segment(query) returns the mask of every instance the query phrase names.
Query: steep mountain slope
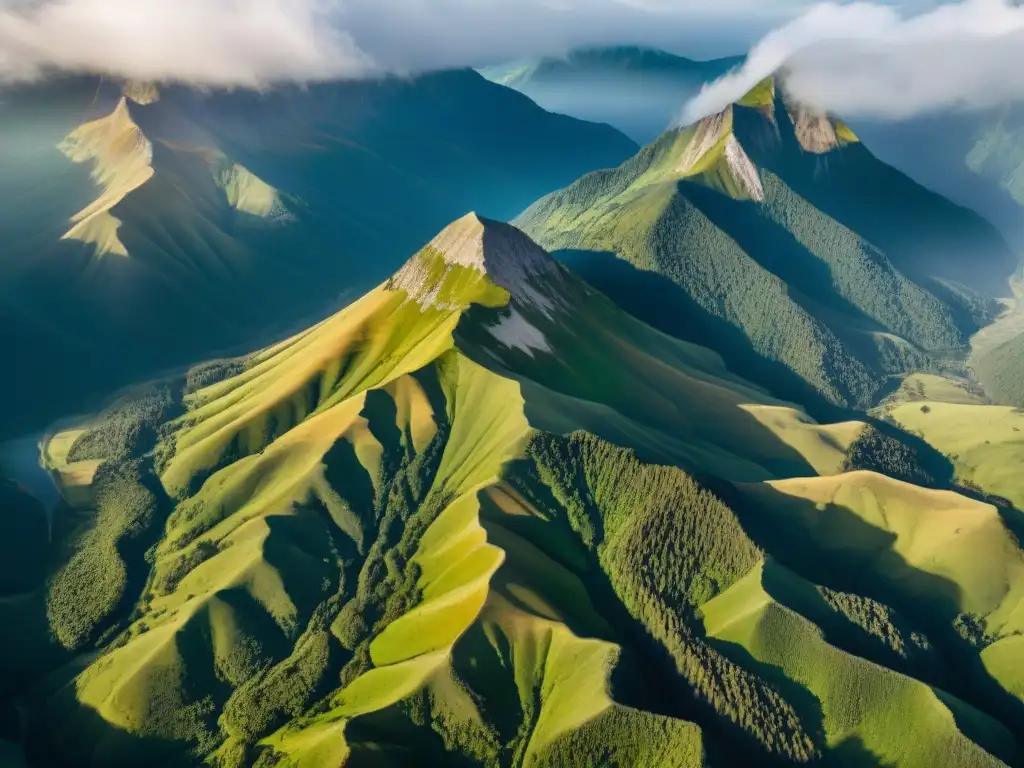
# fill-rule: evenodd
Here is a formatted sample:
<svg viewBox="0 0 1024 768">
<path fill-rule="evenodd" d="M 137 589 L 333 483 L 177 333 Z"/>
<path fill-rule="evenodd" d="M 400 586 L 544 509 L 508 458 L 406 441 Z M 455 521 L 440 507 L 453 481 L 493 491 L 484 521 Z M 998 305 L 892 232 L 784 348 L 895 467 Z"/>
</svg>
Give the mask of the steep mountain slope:
<svg viewBox="0 0 1024 768">
<path fill-rule="evenodd" d="M 858 121 L 856 127 L 859 134 L 881 158 L 937 192 L 980 213 L 999 227 L 1016 248 L 1024 247 L 1024 228 L 1021 224 L 1021 207 L 1024 203 L 1024 135 L 1024 115 L 1018 105 L 1008 105 L 983 112 L 944 112 L 898 121 Z"/>
<path fill-rule="evenodd" d="M 669 131 L 616 170 L 595 172 L 537 202 L 520 216 L 516 223 L 548 249 L 573 251 L 570 263 L 586 277 L 642 317 L 669 332 L 714 347 L 742 373 L 790 397 L 804 398 L 807 387 L 832 404 L 860 406 L 872 402 L 888 374 L 927 368 L 966 357 L 968 337 L 1000 309 L 990 295 L 1004 293 L 1017 261 L 993 228 L 973 214 L 936 196 L 874 158 L 843 123 L 786 103 L 769 79 L 738 103 L 687 128 Z M 611 253 L 648 275 L 600 256 Z"/>
<path fill-rule="evenodd" d="M 998 119 L 986 124 L 976 136 L 975 141 L 966 158 L 967 165 L 973 172 L 997 182 L 1018 204 L 1024 205 L 1024 133 L 1024 114 L 1018 105 L 999 109 Z"/>
<path fill-rule="evenodd" d="M 984 329 L 972 339 L 972 354 L 970 362 L 973 373 L 995 403 L 1024 408 L 1024 377 L 1020 376 L 1024 368 L 1024 278 L 1024 271 L 1012 281 L 1013 297 L 1003 300 L 1004 308 L 1003 313 L 997 321 Z"/>
<path fill-rule="evenodd" d="M 214 363 L 128 396 L 75 437 L 67 461 L 98 461 L 94 504 L 67 523 L 51 581 L 21 610 L 44 611 L 52 639 L 30 634 L 32 647 L 8 646 L 0 661 L 41 681 L 26 688 L 28 755 L 39 766 L 219 765 L 298 766 L 347 765 L 682 766 L 810 763 L 820 759 L 857 765 L 1021 765 L 1024 692 L 1013 657 L 1024 625 L 1024 554 L 994 507 L 866 471 L 891 466 L 937 486 L 944 481 L 927 452 L 900 433 L 857 422 L 823 425 L 730 373 L 715 352 L 656 332 L 625 313 L 512 227 L 470 215 L 449 226 L 383 284 L 335 316 L 278 345 L 241 360 Z"/>
<path fill-rule="evenodd" d="M 490 80 L 521 91 L 546 109 L 587 120 L 611 124 L 642 144 L 652 141 L 673 123 L 682 107 L 703 85 L 716 79 L 742 63 L 742 57 L 730 57 L 706 61 L 696 61 L 654 49 L 631 47 L 576 49 L 562 58 L 548 57 L 534 60 L 514 62 L 482 69 L 481 73 Z"/>
<path fill-rule="evenodd" d="M 1024 408 L 1024 385 L 1021 373 L 1024 369 L 1024 333 L 990 351 L 979 360 L 977 372 L 986 389 L 997 402 L 1012 405 L 1018 408 Z"/>
<path fill-rule="evenodd" d="M 424 238 L 470 207 L 504 218 L 587 170 L 616 164 L 636 150 L 633 143 L 612 129 L 545 112 L 523 96 L 466 70 L 419 77 L 277 89 L 269 92 L 201 92 L 175 87 L 145 89 L 86 79 L 4 88 L 0 127 L 0 190 L 8 203 L 0 214 L 6 244 L 0 263 L 0 338 L 21 373 L 0 383 L 4 400 L 23 404 L 0 415 L 0 434 L 11 434 L 79 409 L 97 395 L 159 372 L 294 330 L 354 299 L 391 272 Z M 75 387 L 66 386 L 66 371 L 75 371 Z"/>
</svg>

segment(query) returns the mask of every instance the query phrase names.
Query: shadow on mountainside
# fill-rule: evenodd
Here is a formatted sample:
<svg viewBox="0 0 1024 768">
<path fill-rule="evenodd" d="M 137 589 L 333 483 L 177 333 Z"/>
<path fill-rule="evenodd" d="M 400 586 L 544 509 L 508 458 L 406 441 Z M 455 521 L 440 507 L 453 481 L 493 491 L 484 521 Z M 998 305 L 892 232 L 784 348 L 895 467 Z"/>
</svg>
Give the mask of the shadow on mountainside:
<svg viewBox="0 0 1024 768">
<path fill-rule="evenodd" d="M 809 153 L 800 146 L 788 110 L 776 107 L 775 114 L 780 129 L 767 133 L 762 116 L 745 110 L 738 111 L 735 130 L 752 161 L 759 167 L 765 168 L 786 179 L 787 185 L 821 211 L 856 232 L 887 253 L 895 265 L 906 274 L 928 281 L 945 279 L 959 282 L 992 295 L 1002 295 L 1018 262 L 997 229 L 973 211 L 958 206 L 877 159 L 864 144 L 855 143 L 823 156 Z M 979 272 L 982 263 L 990 268 Z"/>
<path fill-rule="evenodd" d="M 554 252 L 555 256 L 589 284 L 604 293 L 626 312 L 654 328 L 673 337 L 709 348 L 721 355 L 731 372 L 765 388 L 777 397 L 799 403 L 818 421 L 833 421 L 848 417 L 849 412 L 830 402 L 784 364 L 766 358 L 756 352 L 748 338 L 736 327 L 700 307 L 694 299 L 669 279 L 653 272 L 642 270 L 608 252 L 566 250 Z"/>
<path fill-rule="evenodd" d="M 691 182 L 679 182 L 686 198 L 696 207 L 718 228 L 730 234 L 744 252 L 748 254 L 762 267 L 778 277 L 783 283 L 795 289 L 790 295 L 808 314 L 821 318 L 823 308 L 828 308 L 830 313 L 842 315 L 860 327 L 876 330 L 884 330 L 883 326 L 865 313 L 837 291 L 831 267 L 795 238 L 793 234 L 765 215 L 765 208 L 747 201 L 733 199 L 705 186 Z M 841 337 L 843 328 L 832 328 Z"/>
<path fill-rule="evenodd" d="M 897 535 L 871 525 L 846 506 L 830 503 L 821 505 L 780 492 L 762 483 L 753 494 L 750 487 L 715 488 L 736 512 L 746 532 L 767 553 L 787 569 L 809 581 L 842 592 L 869 597 L 900 612 L 923 628 L 945 662 L 946 672 L 942 677 L 942 689 L 1000 723 L 1007 730 L 1006 738 L 993 745 L 979 733 L 976 718 L 963 716 L 951 707 L 957 726 L 966 736 L 1012 765 L 1022 764 L 1024 753 L 1021 743 L 1009 735 L 1024 730 L 1024 704 L 999 684 L 984 667 L 979 654 L 986 640 L 957 631 L 954 625 L 965 618 L 960 610 L 961 590 L 957 584 L 939 575 L 923 571 L 907 562 L 893 547 Z"/>
<path fill-rule="evenodd" d="M 80 704 L 73 715 L 76 721 L 73 734 L 64 728 L 59 739 L 53 738 L 50 728 L 42 723 L 30 723 L 25 746 L 25 753 L 31 768 L 137 768 L 142 765 L 151 768 L 199 768 L 204 762 L 193 754 L 194 744 L 186 740 L 139 737 L 105 720 L 97 711 Z"/>
<path fill-rule="evenodd" d="M 591 518 L 593 539 L 579 529 L 564 499 L 549 486 L 534 458 L 522 458 L 505 465 L 502 478 L 540 512 L 540 516 L 507 514 L 490 500 L 482 496 L 481 521 L 490 539 L 500 539 L 504 530 L 531 544 L 580 584 L 593 609 L 598 611 L 607 628 L 597 628 L 573 615 L 575 611 L 562 610 L 559 617 L 576 637 L 606 640 L 619 645 L 623 651 L 610 673 L 610 696 L 618 705 L 699 725 L 709 737 L 703 742 L 713 765 L 790 765 L 788 761 L 766 752 L 750 732 L 715 709 L 697 690 L 685 671 L 687 655 L 711 652 L 700 639 L 689 609 L 662 595 L 644 606 L 644 596 L 637 583 L 623 577 L 601 553 L 607 545 L 600 520 Z M 660 618 L 673 622 L 682 633 L 674 637 L 658 636 Z M 581 475 L 572 481 L 588 506 L 596 504 Z M 657 505 L 657 500 L 638 497 L 637 504 Z M 499 570 L 497 589 L 503 589 Z M 517 720 L 512 716 L 507 731 Z M 465 672 L 479 672 L 476 667 Z"/>
</svg>

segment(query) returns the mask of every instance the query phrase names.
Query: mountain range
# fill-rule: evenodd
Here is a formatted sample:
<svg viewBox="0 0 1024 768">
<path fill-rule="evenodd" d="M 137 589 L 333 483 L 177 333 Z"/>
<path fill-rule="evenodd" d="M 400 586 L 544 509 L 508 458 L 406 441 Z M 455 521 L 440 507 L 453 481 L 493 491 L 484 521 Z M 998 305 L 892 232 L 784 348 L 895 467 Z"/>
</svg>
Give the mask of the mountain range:
<svg viewBox="0 0 1024 768">
<path fill-rule="evenodd" d="M 1024 162 L 1024 116 L 1019 107 L 1008 105 L 991 110 L 976 112 L 943 112 L 898 121 L 860 120 L 857 129 L 883 159 L 958 203 L 973 207 L 1000 227 L 1016 246 L 1024 242 L 1024 228 L 1019 224 L 1024 203 L 1024 177 L 1021 173 Z"/>
<path fill-rule="evenodd" d="M 1006 105 L 982 112 L 947 111 L 900 120 L 857 118 L 851 126 L 879 160 L 951 201 L 976 211 L 996 226 L 1016 251 L 1024 244 L 1024 232 L 1020 225 L 1024 193 L 1022 163 L 1024 156 L 1024 128 L 1019 107 Z M 564 57 L 515 62 L 482 70 L 490 79 L 520 90 L 552 110 L 612 124 L 641 143 L 651 142 L 676 120 L 684 104 L 704 86 L 742 64 L 742 56 L 699 62 L 652 49 L 620 47 L 575 50 Z M 1024 334 L 1017 334 L 972 361 L 972 369 L 992 397 L 1002 403 L 1024 407 L 1024 395 L 1017 372 L 1024 357 Z M 999 298 L 1009 297 L 1011 310 L 1019 306 L 1020 288 L 998 291 Z"/>
<path fill-rule="evenodd" d="M 1024 630 L 1024 555 L 1014 534 L 1020 514 L 949 492 L 951 468 L 935 450 L 881 422 L 816 423 L 803 410 L 734 375 L 711 350 L 665 335 L 627 314 L 513 227 L 470 214 L 448 226 L 388 280 L 334 317 L 261 352 L 139 389 L 47 449 L 61 477 L 81 477 L 81 464 L 93 464 L 89 503 L 64 522 L 48 587 L 0 608 L 25 631 L 4 641 L 5 685 L 56 668 L 35 687 L 22 726 L 29 756 L 35 765 L 115 766 L 212 764 L 221 766 L 424 765 L 674 766 L 814 763 L 993 766 L 1020 763 L 1024 686 L 1018 659 Z"/>
<path fill-rule="evenodd" d="M 646 106 L 635 115 L 652 137 L 643 149 L 616 128 L 554 114 L 473 71 L 235 93 L 74 77 L 0 90 L 0 185 L 13 203 L 0 216 L 9 245 L 0 261 L 0 333 L 17 371 L 3 380 L 2 434 L 53 422 L 42 436 L 0 446 L 0 692 L 0 768 L 319 768 L 323 766 L 650 767 L 814 766 L 1024 767 L 1024 412 L 1012 401 L 1021 384 L 1020 255 L 997 227 L 880 159 L 854 126 L 795 102 L 773 77 L 719 113 L 664 133 Z M 710 67 L 636 49 L 611 49 L 486 73 L 524 90 L 546 81 L 565 94 L 585 71 L 603 72 L 581 91 L 594 116 L 629 111 L 615 97 L 663 70 L 667 92 Z M 55 507 L 34 498 L 23 465 L 37 459 L 61 497 Z M 634 72 L 600 101 L 613 70 Z"/>
<path fill-rule="evenodd" d="M 282 335 L 352 300 L 392 271 L 414 247 L 470 207 L 504 219 L 512 216 L 541 194 L 562 186 L 586 171 L 622 162 L 637 146 L 613 129 L 545 112 L 528 99 L 466 70 L 420 76 L 275 89 L 266 93 L 205 91 L 78 78 L 4 89 L 0 131 L 0 190 L 8 204 L 0 216 L 6 244 L 0 263 L 0 343 L 19 350 L 20 375 L 0 384 L 3 400 L 24 405 L 0 414 L 0 434 L 15 435 L 92 404 L 104 393 L 155 374 Z M 67 371 L 74 371 L 75 387 L 67 386 Z"/>
<path fill-rule="evenodd" d="M 537 202 L 517 219 L 517 224 L 547 249 L 569 252 L 580 274 L 662 329 L 720 350 L 741 373 L 793 398 L 806 399 L 806 388 L 833 405 L 863 408 L 876 401 L 889 376 L 913 370 L 938 369 L 965 360 L 970 336 L 995 318 L 1001 309 L 992 297 L 1009 293 L 1008 280 L 1019 261 L 996 230 L 976 214 L 954 205 L 877 160 L 844 123 L 788 103 L 770 79 L 734 105 L 687 128 L 671 130 L 615 170 L 597 171 Z"/>
<path fill-rule="evenodd" d="M 699 62 L 656 49 L 633 47 L 606 47 L 573 50 L 564 56 L 512 62 L 480 70 L 487 78 L 525 93 L 550 110 L 613 125 L 644 145 L 678 122 L 684 106 L 702 87 L 744 64 L 742 55 Z M 904 119 L 875 119 L 856 116 L 850 125 L 881 160 L 958 204 L 972 208 L 997 225 L 1016 247 L 1021 245 L 1020 206 L 1024 204 L 1024 132 L 1024 115 L 1016 104 L 979 111 L 948 110 Z"/>
</svg>

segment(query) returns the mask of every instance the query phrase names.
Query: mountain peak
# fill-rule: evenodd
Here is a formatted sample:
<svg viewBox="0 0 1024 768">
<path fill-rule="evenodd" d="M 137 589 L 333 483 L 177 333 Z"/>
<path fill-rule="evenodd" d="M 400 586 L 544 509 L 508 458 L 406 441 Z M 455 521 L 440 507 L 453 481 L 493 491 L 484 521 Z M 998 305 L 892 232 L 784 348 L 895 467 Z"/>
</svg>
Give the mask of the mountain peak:
<svg viewBox="0 0 1024 768">
<path fill-rule="evenodd" d="M 774 119 L 774 107 L 777 94 L 775 77 L 768 77 L 761 81 L 740 99 L 736 102 L 736 106 L 759 109 L 770 119 Z"/>
<path fill-rule="evenodd" d="M 537 306 L 547 312 L 554 307 L 552 301 L 538 293 L 534 285 L 536 277 L 558 274 L 558 266 L 549 254 L 514 226 L 482 217 L 472 212 L 447 226 L 436 236 L 391 279 L 388 286 L 394 290 L 405 290 L 424 307 L 450 308 L 460 303 L 460 295 L 442 299 L 446 295 L 445 284 L 460 272 L 469 271 L 471 276 L 485 279 L 508 293 L 512 300 Z"/>
<path fill-rule="evenodd" d="M 768 77 L 761 81 L 743 96 L 720 111 L 706 116 L 679 132 L 676 147 L 672 150 L 674 175 L 698 180 L 734 198 L 763 201 L 764 193 L 757 167 L 743 145 L 755 136 L 755 144 L 770 142 L 782 132 L 790 133 L 804 152 L 819 155 L 823 155 L 858 141 L 857 137 L 844 123 L 825 113 L 794 101 L 779 85 L 775 77 Z"/>
<path fill-rule="evenodd" d="M 161 97 L 160 91 L 154 83 L 146 81 L 128 80 L 123 83 L 121 88 L 123 96 L 134 103 L 144 106 L 158 102 Z"/>
<path fill-rule="evenodd" d="M 92 176 L 101 192 L 95 201 L 72 218 L 72 227 L 63 238 L 93 244 L 98 255 L 113 254 L 128 257 L 128 253 L 118 234 L 121 223 L 111 212 L 124 198 L 150 180 L 153 175 L 153 146 L 133 119 L 127 97 L 122 97 L 113 112 L 106 116 L 83 125 L 68 135 L 58 148 L 74 163 L 93 163 Z"/>
<path fill-rule="evenodd" d="M 758 171 L 734 133 L 734 118 L 732 106 L 720 112 L 706 117 L 680 133 L 677 145 L 672 151 L 673 163 L 670 177 L 697 180 L 734 198 L 762 202 L 765 196 Z"/>
<path fill-rule="evenodd" d="M 551 260 L 550 256 L 526 235 L 512 225 L 482 217 L 473 211 L 447 226 L 427 245 L 443 255 L 446 262 L 472 268 L 487 275 L 511 292 L 512 287 L 501 284 L 504 278 L 513 285 L 525 273 L 538 271 L 546 267 Z"/>
<path fill-rule="evenodd" d="M 798 142 L 805 151 L 817 154 L 824 154 L 859 140 L 850 128 L 840 121 L 818 111 L 799 104 L 787 104 L 787 109 Z"/>
<path fill-rule="evenodd" d="M 798 142 L 803 150 L 815 154 L 823 154 L 858 141 L 857 137 L 844 123 L 821 111 L 795 101 L 783 89 L 779 88 L 775 77 L 768 77 L 759 83 L 732 106 L 757 110 L 772 123 L 776 125 L 776 102 L 780 103 L 787 114 Z"/>
</svg>

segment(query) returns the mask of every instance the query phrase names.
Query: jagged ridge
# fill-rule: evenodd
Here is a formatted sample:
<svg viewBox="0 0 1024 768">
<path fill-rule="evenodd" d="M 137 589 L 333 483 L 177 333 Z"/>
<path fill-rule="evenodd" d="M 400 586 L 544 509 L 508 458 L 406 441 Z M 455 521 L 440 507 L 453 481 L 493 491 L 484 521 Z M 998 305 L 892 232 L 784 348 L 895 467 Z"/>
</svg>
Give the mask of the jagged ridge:
<svg viewBox="0 0 1024 768">
<path fill-rule="evenodd" d="M 733 764 L 802 763 L 864 753 L 917 766 L 947 754 L 963 766 L 993 766 L 1019 756 L 1013 695 L 1020 678 L 1005 664 L 1023 620 L 1024 557 L 995 508 L 945 492 L 925 490 L 868 471 L 846 472 L 862 437 L 912 463 L 918 460 L 910 446 L 854 423 L 824 425 L 729 373 L 714 352 L 662 335 L 622 312 L 514 229 L 471 215 L 439 234 L 410 263 L 430 258 L 441 290 L 425 280 L 388 282 L 330 320 L 249 358 L 166 383 L 162 409 L 146 412 L 144 429 L 124 429 L 131 403 L 102 418 L 70 453 L 78 460 L 99 456 L 103 524 L 76 544 L 76 565 L 57 575 L 48 608 L 59 639 L 77 649 L 100 636 L 104 654 L 50 689 L 33 708 L 29 731 L 38 749 L 91 765 L 128 764 L 144 753 L 167 761 L 192 754 L 224 766 L 440 763 L 459 759 L 503 765 L 596 766 L 612 751 L 621 765 L 703 766 L 710 752 Z M 546 338 L 543 356 L 503 344 L 490 330 L 514 309 Z M 106 544 L 130 577 L 109 585 L 86 564 Z M 141 497 L 154 507 L 111 531 L 105 526 L 122 500 L 134 511 Z M 524 285 L 543 294 L 556 278 L 560 303 L 549 317 Z M 989 689 L 958 682 L 986 680 L 979 658 L 999 676 Z M 115 587 L 109 606 L 96 606 L 97 586 Z M 939 575 L 956 583 L 955 598 L 933 580 Z M 943 524 L 933 537 L 923 521 L 936 514 Z M 903 718 L 891 718 L 889 694 L 896 696 Z M 973 556 L 955 546 L 961 527 Z M 951 649 L 964 664 L 944 665 Z M 908 743 L 905 722 L 919 726 Z"/>
</svg>

